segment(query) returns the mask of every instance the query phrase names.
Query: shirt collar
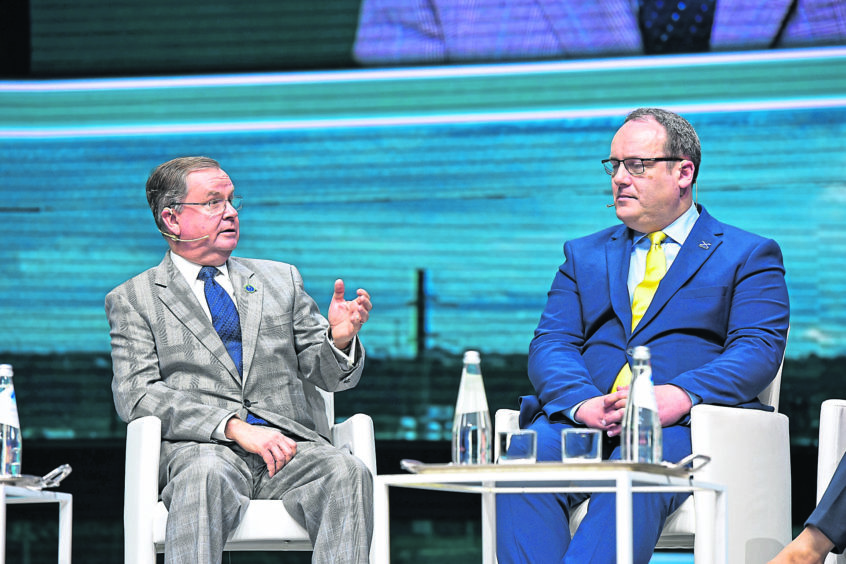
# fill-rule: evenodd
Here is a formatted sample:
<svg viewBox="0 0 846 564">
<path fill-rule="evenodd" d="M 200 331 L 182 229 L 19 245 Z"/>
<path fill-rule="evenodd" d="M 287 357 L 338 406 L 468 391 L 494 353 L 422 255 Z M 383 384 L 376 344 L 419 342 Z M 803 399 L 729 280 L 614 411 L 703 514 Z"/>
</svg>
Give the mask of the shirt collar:
<svg viewBox="0 0 846 564">
<path fill-rule="evenodd" d="M 692 205 L 678 218 L 672 223 L 661 230 L 669 237 L 667 238 L 682 246 L 690 233 L 699 216 L 699 213 L 696 205 Z M 635 246 L 648 234 L 633 230 L 633 234 L 632 239 Z"/>
<path fill-rule="evenodd" d="M 185 278 L 190 282 L 195 281 L 204 265 L 194 263 L 175 253 L 171 252 L 171 259 L 176 267 Z M 228 272 L 227 263 L 215 267 L 222 273 L 223 276 L 228 277 Z"/>
</svg>

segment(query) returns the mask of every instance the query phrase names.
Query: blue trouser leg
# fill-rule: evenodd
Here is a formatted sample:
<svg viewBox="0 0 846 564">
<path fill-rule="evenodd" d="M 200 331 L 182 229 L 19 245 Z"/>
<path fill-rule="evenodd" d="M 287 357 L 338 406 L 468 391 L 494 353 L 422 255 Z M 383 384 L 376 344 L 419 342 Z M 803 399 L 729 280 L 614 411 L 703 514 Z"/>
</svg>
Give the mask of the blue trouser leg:
<svg viewBox="0 0 846 564">
<path fill-rule="evenodd" d="M 563 494 L 499 494 L 497 498 L 497 556 L 499 564 L 530 564 L 561 562 L 570 542 L 569 527 L 569 509 L 573 495 Z M 560 431 L 571 426 L 563 423 L 552 423 L 542 416 L 527 428 L 537 431 L 537 461 L 561 461 Z"/>
<path fill-rule="evenodd" d="M 570 564 L 590 562 L 591 564 L 616 563 L 616 498 L 614 494 L 599 493 L 591 495 L 587 513 L 575 534 L 563 562 Z M 632 500 L 633 516 L 633 563 L 638 564 L 646 564 L 650 560 L 667 516 L 684 502 L 690 493 L 669 493 L 663 494 L 651 493 L 649 494 L 634 494 Z M 663 443 L 664 459 L 675 463 L 691 453 L 690 427 L 678 426 L 663 428 Z M 611 454 L 611 459 L 620 459 L 619 446 Z"/>
<path fill-rule="evenodd" d="M 587 497 L 581 494 L 541 494 L 534 495 L 504 494 L 497 496 L 497 553 L 500 564 L 523 563 L 529 564 L 558 562 L 599 564 L 616 562 L 616 502 L 614 494 L 592 494 L 588 512 L 571 541 L 569 533 L 569 510 Z M 666 517 L 688 497 L 687 493 L 671 494 L 634 494 L 633 499 L 633 513 L 634 563 L 639 564 L 649 561 Z M 528 427 L 538 432 L 538 460 L 561 460 L 560 431 L 570 425 L 563 423 L 551 423 L 543 415 Z M 664 429 L 664 460 L 677 461 L 691 452 L 689 427 L 675 426 Z M 619 459 L 619 448 L 614 448 L 610 458 Z"/>
</svg>

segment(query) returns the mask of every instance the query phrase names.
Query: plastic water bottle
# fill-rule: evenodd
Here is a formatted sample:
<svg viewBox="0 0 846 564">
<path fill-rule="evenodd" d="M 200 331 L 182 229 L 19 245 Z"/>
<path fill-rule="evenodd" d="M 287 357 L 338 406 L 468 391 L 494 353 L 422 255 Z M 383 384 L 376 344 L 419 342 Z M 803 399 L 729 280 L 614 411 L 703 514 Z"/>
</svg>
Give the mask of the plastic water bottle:
<svg viewBox="0 0 846 564">
<path fill-rule="evenodd" d="M 622 460 L 631 462 L 657 464 L 662 461 L 662 431 L 652 379 L 649 347 L 638 346 L 633 349 L 633 359 L 632 378 L 622 426 L 621 455 Z"/>
<path fill-rule="evenodd" d="M 480 354 L 476 351 L 466 351 L 463 359 L 464 363 L 455 411 L 452 434 L 452 462 L 456 464 L 490 464 L 491 457 L 492 426 L 480 366 Z"/>
<path fill-rule="evenodd" d="M 15 392 L 13 384 L 13 374 L 12 365 L 2 364 L 0 368 L 0 477 L 21 476 L 21 434 Z"/>
</svg>

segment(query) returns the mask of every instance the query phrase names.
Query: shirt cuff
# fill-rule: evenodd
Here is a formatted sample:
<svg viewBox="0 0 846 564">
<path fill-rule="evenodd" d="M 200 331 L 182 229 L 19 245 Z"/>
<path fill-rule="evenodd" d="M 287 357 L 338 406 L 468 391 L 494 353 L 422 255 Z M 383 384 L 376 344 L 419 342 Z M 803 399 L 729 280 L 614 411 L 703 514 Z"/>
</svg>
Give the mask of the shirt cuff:
<svg viewBox="0 0 846 564">
<path fill-rule="evenodd" d="M 346 370 L 351 370 L 355 364 L 356 360 L 357 342 L 357 335 L 354 336 L 349 345 L 349 352 L 347 353 L 336 347 L 331 337 L 331 334 L 328 334 L 330 344 L 334 354 L 340 365 Z"/>
<path fill-rule="evenodd" d="M 567 417 L 574 423 L 580 424 L 581 423 L 576 420 L 575 415 L 578 410 L 587 400 L 584 400 L 569 410 L 566 414 Z"/>
<path fill-rule="evenodd" d="M 698 404 L 702 402 L 702 398 L 697 395 L 687 391 L 683 389 L 688 395 L 691 401 L 692 406 L 698 405 Z"/>
<path fill-rule="evenodd" d="M 691 401 L 691 408 L 703 402 L 699 396 L 681 388 L 687 395 L 688 395 Z M 691 421 L 691 415 L 690 410 L 686 415 L 679 420 L 676 424 L 679 425 L 689 426 Z"/>
</svg>

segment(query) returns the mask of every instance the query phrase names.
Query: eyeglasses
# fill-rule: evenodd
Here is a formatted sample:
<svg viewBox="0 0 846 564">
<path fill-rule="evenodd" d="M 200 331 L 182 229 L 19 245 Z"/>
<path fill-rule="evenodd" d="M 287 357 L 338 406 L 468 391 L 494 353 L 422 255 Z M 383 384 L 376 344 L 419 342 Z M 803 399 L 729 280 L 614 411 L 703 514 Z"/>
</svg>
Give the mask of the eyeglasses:
<svg viewBox="0 0 846 564">
<path fill-rule="evenodd" d="M 180 205 L 185 205 L 204 206 L 206 212 L 213 216 L 224 212 L 227 203 L 231 205 L 236 211 L 241 209 L 243 201 L 243 196 L 235 195 L 228 199 L 217 198 L 204 202 L 173 202 L 169 204 L 169 207 Z"/>
<path fill-rule="evenodd" d="M 630 174 L 635 175 L 640 175 L 644 173 L 646 168 L 645 162 L 653 163 L 660 162 L 683 161 L 683 158 L 671 157 L 660 157 L 656 158 L 629 158 L 621 160 L 615 159 L 605 159 L 601 161 L 607 174 L 614 176 L 618 171 L 621 162 Z"/>
</svg>

